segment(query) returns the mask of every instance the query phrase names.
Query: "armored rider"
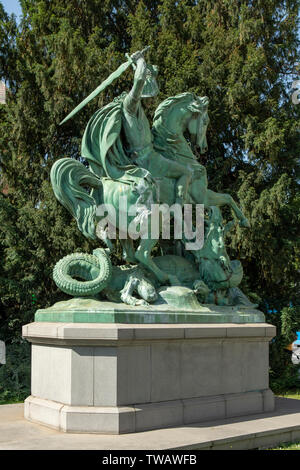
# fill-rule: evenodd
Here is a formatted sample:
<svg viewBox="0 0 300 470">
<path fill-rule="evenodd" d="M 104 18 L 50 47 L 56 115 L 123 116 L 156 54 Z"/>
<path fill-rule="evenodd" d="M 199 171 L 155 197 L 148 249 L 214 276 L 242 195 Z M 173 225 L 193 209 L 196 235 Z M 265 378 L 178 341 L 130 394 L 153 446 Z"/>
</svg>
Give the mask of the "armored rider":
<svg viewBox="0 0 300 470">
<path fill-rule="evenodd" d="M 159 92 L 156 79 L 157 71 L 157 66 L 147 65 L 143 53 L 139 51 L 131 55 L 132 62 L 136 65 L 134 79 L 134 83 L 132 88 L 125 98 L 123 104 L 122 122 L 126 140 L 126 150 L 135 164 L 148 170 L 154 179 L 165 177 L 177 180 L 176 183 L 176 203 L 181 205 L 185 202 L 189 183 L 191 182 L 193 171 L 190 167 L 164 157 L 154 149 L 152 132 L 141 102 L 142 98 L 150 98 L 156 96 Z"/>
</svg>

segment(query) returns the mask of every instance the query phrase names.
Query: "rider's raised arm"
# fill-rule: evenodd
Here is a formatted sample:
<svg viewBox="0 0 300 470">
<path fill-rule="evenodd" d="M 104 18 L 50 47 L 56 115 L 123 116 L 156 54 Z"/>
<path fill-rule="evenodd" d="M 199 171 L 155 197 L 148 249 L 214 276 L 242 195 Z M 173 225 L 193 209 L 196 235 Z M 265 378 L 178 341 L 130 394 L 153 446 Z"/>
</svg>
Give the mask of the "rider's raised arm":
<svg viewBox="0 0 300 470">
<path fill-rule="evenodd" d="M 139 102 L 141 98 L 142 92 L 145 84 L 147 67 L 146 62 L 142 54 L 140 54 L 136 60 L 136 68 L 134 78 L 134 82 L 133 86 L 131 90 L 127 96 L 124 101 L 124 105 L 129 112 L 133 114 L 137 112 Z"/>
</svg>

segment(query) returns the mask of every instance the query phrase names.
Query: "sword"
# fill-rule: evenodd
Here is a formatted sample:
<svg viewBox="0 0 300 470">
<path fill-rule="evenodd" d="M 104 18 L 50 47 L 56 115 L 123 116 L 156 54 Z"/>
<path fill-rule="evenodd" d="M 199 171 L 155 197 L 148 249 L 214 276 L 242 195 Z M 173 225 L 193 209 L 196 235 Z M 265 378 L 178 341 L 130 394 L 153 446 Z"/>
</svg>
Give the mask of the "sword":
<svg viewBox="0 0 300 470">
<path fill-rule="evenodd" d="M 63 119 L 60 124 L 61 125 L 67 121 L 83 108 L 87 104 L 100 93 L 115 80 L 125 71 L 126 71 L 131 64 L 135 69 L 135 64 L 131 58 L 127 53 L 126 55 L 128 61 L 119 66 L 117 70 L 115 71 L 104 81 L 87 97 L 67 115 L 67 117 Z M 141 51 L 143 55 L 151 46 L 147 46 Z"/>
</svg>

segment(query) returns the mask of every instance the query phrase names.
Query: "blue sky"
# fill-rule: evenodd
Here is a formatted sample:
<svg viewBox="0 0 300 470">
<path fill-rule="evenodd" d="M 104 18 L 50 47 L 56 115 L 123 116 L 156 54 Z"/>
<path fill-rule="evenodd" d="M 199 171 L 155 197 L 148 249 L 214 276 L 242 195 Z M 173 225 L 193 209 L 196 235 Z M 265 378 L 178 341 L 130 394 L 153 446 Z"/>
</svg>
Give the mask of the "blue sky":
<svg viewBox="0 0 300 470">
<path fill-rule="evenodd" d="M 18 0 L 1 0 L 1 2 L 3 5 L 6 12 L 10 14 L 12 13 L 16 14 L 17 18 L 21 13 L 21 7 Z"/>
</svg>

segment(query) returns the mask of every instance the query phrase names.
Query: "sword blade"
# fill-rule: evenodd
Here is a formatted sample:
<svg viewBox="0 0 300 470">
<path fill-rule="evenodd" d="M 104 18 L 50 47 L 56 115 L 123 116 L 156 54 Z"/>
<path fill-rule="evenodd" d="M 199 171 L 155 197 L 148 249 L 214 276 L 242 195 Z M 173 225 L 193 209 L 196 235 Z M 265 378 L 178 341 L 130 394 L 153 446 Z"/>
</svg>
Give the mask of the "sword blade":
<svg viewBox="0 0 300 470">
<path fill-rule="evenodd" d="M 118 67 L 119 68 L 115 71 L 103 82 L 87 97 L 77 106 L 61 121 L 60 125 L 64 124 L 67 121 L 77 113 L 94 98 L 100 93 L 116 79 L 131 65 L 131 61 L 127 61 Z"/>
</svg>

